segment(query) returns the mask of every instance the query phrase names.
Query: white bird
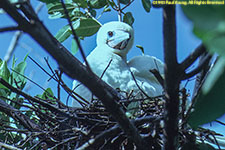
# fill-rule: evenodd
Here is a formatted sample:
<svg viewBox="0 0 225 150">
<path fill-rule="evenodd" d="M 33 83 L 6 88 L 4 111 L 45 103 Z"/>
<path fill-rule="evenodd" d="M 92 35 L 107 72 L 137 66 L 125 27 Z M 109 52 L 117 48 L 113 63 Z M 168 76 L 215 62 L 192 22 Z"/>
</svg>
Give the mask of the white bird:
<svg viewBox="0 0 225 150">
<path fill-rule="evenodd" d="M 104 81 L 114 88 L 118 88 L 122 91 L 126 91 L 128 93 L 132 92 L 132 93 L 136 94 L 140 92 L 138 86 L 146 93 L 150 96 L 157 96 L 162 94 L 162 88 L 155 78 L 154 78 L 153 74 L 148 71 L 151 69 L 159 69 L 160 74 L 162 71 L 163 65 L 161 61 L 153 57 L 149 56 L 139 56 L 135 57 L 128 62 L 127 61 L 126 56 L 133 44 L 134 36 L 134 32 L 132 28 L 127 24 L 122 22 L 114 21 L 105 24 L 100 28 L 97 34 L 97 47 L 87 56 L 87 60 L 93 72 L 97 75 Z M 76 81 L 74 81 L 73 86 L 74 91 L 82 97 L 90 103 L 93 97 L 91 92 L 87 88 Z M 75 100 L 73 100 L 73 107 L 81 107 L 81 105 Z M 130 73 L 132 72 L 136 80 L 136 82 Z M 80 98 L 77 99 L 81 100 Z"/>
</svg>

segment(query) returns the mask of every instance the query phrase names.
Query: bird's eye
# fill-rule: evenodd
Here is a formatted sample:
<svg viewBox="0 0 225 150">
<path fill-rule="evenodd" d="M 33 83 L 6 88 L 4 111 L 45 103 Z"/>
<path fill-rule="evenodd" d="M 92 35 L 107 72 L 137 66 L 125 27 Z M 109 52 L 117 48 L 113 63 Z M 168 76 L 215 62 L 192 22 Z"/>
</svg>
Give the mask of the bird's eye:
<svg viewBox="0 0 225 150">
<path fill-rule="evenodd" d="M 113 32 L 111 31 L 109 31 L 108 34 L 109 37 L 112 37 L 113 36 Z"/>
</svg>

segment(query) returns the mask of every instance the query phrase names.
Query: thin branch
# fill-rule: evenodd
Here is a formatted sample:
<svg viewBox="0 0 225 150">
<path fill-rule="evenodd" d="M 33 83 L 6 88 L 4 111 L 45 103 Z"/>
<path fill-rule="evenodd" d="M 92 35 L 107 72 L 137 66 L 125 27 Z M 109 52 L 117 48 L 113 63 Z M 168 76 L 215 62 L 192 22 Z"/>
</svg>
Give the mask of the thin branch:
<svg viewBox="0 0 225 150">
<path fill-rule="evenodd" d="M 10 150 L 23 150 L 21 149 L 16 147 L 5 143 L 0 142 L 0 147 L 3 147 Z"/>
<path fill-rule="evenodd" d="M 11 41 L 7 51 L 4 57 L 4 60 L 8 63 L 10 59 L 11 58 L 14 51 L 17 45 L 18 41 L 20 38 L 23 32 L 22 31 L 19 31 L 15 32 L 15 33 Z"/>
<path fill-rule="evenodd" d="M 14 34 L 9 46 L 6 53 L 4 57 L 4 60 L 8 63 L 10 59 L 12 56 L 13 52 L 14 52 L 20 38 L 23 32 L 21 31 L 16 31 L 18 32 L 14 32 L 16 33 Z M 36 14 L 37 12 L 38 14 L 43 7 L 44 5 L 41 1 L 36 8 L 35 10 Z"/>
<path fill-rule="evenodd" d="M 155 77 L 162 87 L 164 88 L 164 80 L 161 75 L 157 69 L 153 69 L 149 70 Z"/>
<path fill-rule="evenodd" d="M 204 62 L 206 63 L 202 69 L 202 71 L 198 74 L 197 74 L 195 82 L 194 90 L 193 91 L 192 98 L 196 95 L 200 94 L 199 93 L 199 90 L 201 85 L 204 81 L 206 77 L 209 72 L 211 63 L 212 63 L 210 58 L 208 61 L 209 62 Z M 202 54 L 199 58 L 199 63 L 198 65 L 202 64 L 205 60 L 206 56 L 208 53 L 209 52 L 206 52 Z"/>
<path fill-rule="evenodd" d="M 164 120 L 165 124 L 164 141 L 164 147 L 162 147 L 166 150 L 173 150 L 177 149 L 178 145 L 178 124 L 179 102 L 179 95 L 180 73 L 179 66 L 177 61 L 176 44 L 176 26 L 175 5 L 168 5 L 163 8 L 163 32 L 164 50 L 165 72 L 165 81 L 164 85 L 165 89 L 165 97 L 166 101 L 165 108 L 165 116 Z"/>
<path fill-rule="evenodd" d="M 64 11 L 65 14 L 67 19 L 73 35 L 73 37 L 76 42 L 76 44 L 77 44 L 80 51 L 82 57 L 87 67 L 87 69 L 91 71 L 91 69 L 89 65 L 87 59 L 86 61 L 86 57 L 83 49 L 79 41 L 79 40 L 78 36 L 77 36 L 72 24 L 71 19 L 70 19 L 68 11 L 65 5 L 64 0 L 61 0 L 61 3 L 63 7 Z"/>
<path fill-rule="evenodd" d="M 184 70 L 185 70 L 193 64 L 197 59 L 197 58 L 205 52 L 206 52 L 206 47 L 202 44 L 200 45 L 186 58 L 180 65 L 180 67 Z"/>
<path fill-rule="evenodd" d="M 225 126 L 225 123 L 218 120 L 215 120 L 215 122 L 216 122 L 224 126 Z"/>
<path fill-rule="evenodd" d="M 40 126 L 36 124 L 33 120 L 30 120 L 30 118 L 22 113 L 21 111 L 16 109 L 2 100 L 1 98 L 0 101 L 0 106 L 1 112 L 3 112 L 10 116 L 14 119 L 19 121 L 21 125 L 22 125 L 27 129 L 31 131 L 41 131 L 41 130 Z M 0 79 L 1 81 L 1 77 Z"/>
<path fill-rule="evenodd" d="M 127 136 L 133 141 L 138 148 L 143 150 L 148 149 L 145 145 L 145 143 L 142 138 L 138 132 L 137 128 L 129 120 L 126 116 L 125 113 L 118 103 L 114 102 L 120 100 L 120 95 L 112 88 L 103 81 L 100 80 L 99 77 L 91 72 L 80 62 L 60 43 L 53 36 L 42 23 L 40 20 L 36 20 L 31 24 L 18 12 L 16 8 L 11 5 L 8 0 L 1 0 L 0 7 L 2 7 L 8 14 L 10 16 L 19 24 L 22 29 L 26 32 L 37 42 L 58 62 L 60 68 L 69 76 L 74 79 L 76 79 L 82 83 L 88 88 L 101 100 L 104 105 L 106 109 L 113 117 L 118 123 Z"/>
<path fill-rule="evenodd" d="M 212 57 L 212 55 L 211 54 L 207 54 L 202 61 L 198 66 L 198 67 L 193 70 L 190 72 L 185 74 L 182 78 L 182 80 L 185 80 L 194 76 L 200 72 L 202 71 L 202 69 L 206 67 L 206 65 L 207 67 L 210 60 Z"/>
<path fill-rule="evenodd" d="M 127 8 L 130 4 L 134 2 L 134 0 L 130 0 L 128 4 L 125 5 L 127 6 L 125 6 L 120 10 L 122 11 Z"/>
<path fill-rule="evenodd" d="M 2 32 L 15 31 L 19 30 L 21 29 L 17 26 L 12 26 L 10 27 L 6 27 L 0 28 L 0 34 Z"/>
<path fill-rule="evenodd" d="M 111 129 L 106 130 L 98 135 L 93 139 L 91 139 L 89 140 L 76 150 L 82 150 L 91 148 L 91 146 L 95 145 L 95 144 L 100 142 L 102 139 L 106 139 L 110 136 L 111 137 L 113 137 L 119 134 L 120 131 L 121 133 L 121 130 L 118 125 L 116 125 L 110 128 Z M 138 126 L 145 123 L 152 123 L 161 119 L 160 117 L 146 116 L 145 117 L 139 118 L 138 118 L 133 121 L 136 126 Z"/>
<path fill-rule="evenodd" d="M 118 21 L 122 22 L 120 21 L 122 21 L 122 17 L 121 10 L 122 12 L 120 5 L 120 0 L 117 0 L 117 7 L 118 17 Z"/>
</svg>

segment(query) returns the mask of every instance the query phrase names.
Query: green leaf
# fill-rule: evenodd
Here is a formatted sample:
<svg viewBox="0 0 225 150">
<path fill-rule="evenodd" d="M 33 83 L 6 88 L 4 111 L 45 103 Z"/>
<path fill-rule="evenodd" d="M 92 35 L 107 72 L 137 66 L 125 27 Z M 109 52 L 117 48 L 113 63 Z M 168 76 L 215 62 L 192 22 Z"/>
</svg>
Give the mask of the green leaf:
<svg viewBox="0 0 225 150">
<path fill-rule="evenodd" d="M 79 5 L 79 6 L 83 8 L 87 8 L 88 6 L 88 4 L 86 0 L 73 0 L 73 2 L 74 2 Z"/>
<path fill-rule="evenodd" d="M 74 21 L 78 19 L 86 19 L 87 18 L 86 15 L 79 10 L 75 10 L 75 8 L 71 13 L 72 18 L 71 21 Z"/>
<path fill-rule="evenodd" d="M 48 3 L 59 2 L 59 0 L 38 0 L 45 3 Z"/>
<path fill-rule="evenodd" d="M 64 41 L 71 35 L 71 31 L 70 33 L 71 30 L 69 25 L 67 25 L 65 26 L 59 30 L 55 36 L 55 37 L 58 41 L 62 43 Z"/>
<path fill-rule="evenodd" d="M 18 65 L 13 68 L 12 69 L 11 79 L 11 83 L 14 87 L 18 87 L 22 90 L 24 87 L 26 83 L 26 78 L 23 76 L 27 65 L 26 60 L 27 55 L 24 60 L 25 61 L 20 62 Z"/>
<path fill-rule="evenodd" d="M 120 0 L 120 3 L 125 4 L 125 5 L 129 3 L 131 1 L 129 0 Z"/>
<path fill-rule="evenodd" d="M 50 14 L 54 14 L 55 12 L 59 12 L 63 14 L 64 14 L 64 8 L 63 8 L 61 3 L 56 3 L 52 5 L 49 5 L 48 12 Z M 68 11 L 72 11 L 73 9 L 77 8 L 77 5 L 69 4 L 68 3 L 66 4 L 65 5 Z"/>
<path fill-rule="evenodd" d="M 123 22 L 124 22 L 132 26 L 133 22 L 134 24 L 134 19 L 131 12 L 127 12 L 127 14 L 126 12 L 123 18 Z"/>
<path fill-rule="evenodd" d="M 146 12 L 150 12 L 151 6 L 151 1 L 149 0 L 142 0 L 142 4 Z"/>
<path fill-rule="evenodd" d="M 221 55 L 225 56 L 225 42 L 223 42 L 225 39 L 225 5 L 208 5 L 192 6 L 188 5 L 190 6 L 182 6 L 182 9 L 186 16 L 193 22 L 194 26 L 194 31 L 195 35 L 199 37 L 210 52 L 214 53 L 215 52 Z"/>
<path fill-rule="evenodd" d="M 89 11 L 93 17 L 96 17 L 97 12 L 93 9 L 90 9 Z"/>
<path fill-rule="evenodd" d="M 137 49 L 138 47 L 142 52 L 144 55 L 144 48 L 140 45 L 136 45 Z"/>
<path fill-rule="evenodd" d="M 78 46 L 75 40 L 73 39 L 72 38 L 71 48 L 71 52 L 74 56 L 78 51 Z"/>
<path fill-rule="evenodd" d="M 74 28 L 77 35 L 77 36 L 81 37 L 85 37 L 90 36 L 94 34 L 98 31 L 101 26 L 97 21 L 90 18 L 86 18 L 88 19 L 79 19 L 74 22 L 73 23 L 73 28 Z"/>
<path fill-rule="evenodd" d="M 53 90 L 52 92 L 51 88 L 47 88 L 43 93 L 40 98 L 42 99 L 55 100 Z"/>
<path fill-rule="evenodd" d="M 6 81 L 8 82 L 10 75 L 10 74 L 9 70 L 7 66 L 7 62 L 6 61 L 2 61 L 0 67 L 0 77 L 1 77 Z"/>
<path fill-rule="evenodd" d="M 55 12 L 51 14 L 50 14 L 48 18 L 50 19 L 54 19 L 63 18 L 65 15 L 59 12 Z"/>
<path fill-rule="evenodd" d="M 225 85 L 225 60 L 224 56 L 223 59 L 221 56 L 217 62 L 212 70 L 208 76 L 201 89 L 200 94 L 197 98 L 196 102 L 194 106 L 194 111 L 190 113 L 188 120 L 188 123 L 194 128 L 198 127 L 198 126 L 215 120 L 219 117 L 223 115 L 225 112 L 225 91 L 224 93 Z"/>
<path fill-rule="evenodd" d="M 90 7 L 95 9 L 99 9 L 105 7 L 103 6 L 107 5 L 107 1 L 105 0 L 89 0 Z"/>
<path fill-rule="evenodd" d="M 110 12 L 111 10 L 107 4 L 104 8 L 103 12 Z"/>
<path fill-rule="evenodd" d="M 115 2 L 113 1 L 111 1 L 107 0 L 107 3 L 113 8 L 117 7 L 116 6 Z"/>
</svg>

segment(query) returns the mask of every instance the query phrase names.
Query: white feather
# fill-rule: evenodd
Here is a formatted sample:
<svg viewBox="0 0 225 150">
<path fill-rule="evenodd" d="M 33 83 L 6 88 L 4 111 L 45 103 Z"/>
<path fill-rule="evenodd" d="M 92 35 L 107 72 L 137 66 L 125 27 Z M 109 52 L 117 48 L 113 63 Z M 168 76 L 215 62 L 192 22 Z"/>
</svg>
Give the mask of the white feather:
<svg viewBox="0 0 225 150">
<path fill-rule="evenodd" d="M 120 22 L 109 22 L 101 27 L 97 35 L 97 47 L 88 55 L 87 60 L 93 72 L 100 77 L 107 83 L 114 88 L 118 88 L 123 91 L 130 93 L 131 91 L 135 94 L 141 94 L 140 90 L 138 86 L 146 93 L 150 96 L 157 96 L 162 94 L 162 88 L 153 75 L 148 71 L 151 69 L 158 69 L 161 74 L 163 71 L 163 63 L 159 60 L 153 57 L 149 56 L 138 56 L 131 59 L 127 64 L 126 57 L 127 54 L 131 48 L 133 43 L 133 29 L 128 25 L 124 23 Z M 83 85 L 76 81 L 74 81 L 73 85 L 74 91 L 85 99 L 90 103 L 92 98 L 92 93 Z M 81 105 L 75 100 L 73 100 L 73 107 L 81 107 Z M 135 75 L 136 83 L 132 76 L 131 72 Z"/>
</svg>

